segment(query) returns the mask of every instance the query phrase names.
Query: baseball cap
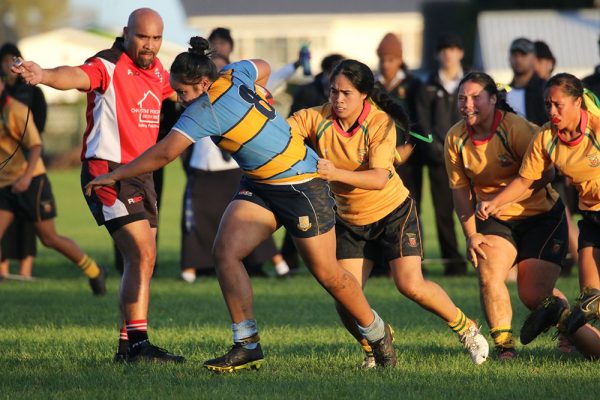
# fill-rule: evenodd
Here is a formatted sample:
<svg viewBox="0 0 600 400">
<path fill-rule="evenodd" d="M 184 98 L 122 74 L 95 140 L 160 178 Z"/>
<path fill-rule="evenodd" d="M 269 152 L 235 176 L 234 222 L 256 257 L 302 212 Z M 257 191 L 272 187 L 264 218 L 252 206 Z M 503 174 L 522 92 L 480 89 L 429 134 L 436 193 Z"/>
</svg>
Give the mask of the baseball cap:
<svg viewBox="0 0 600 400">
<path fill-rule="evenodd" d="M 535 52 L 535 48 L 534 43 L 530 40 L 526 38 L 518 38 L 514 40 L 513 41 L 510 46 L 510 51 L 511 53 L 517 51 L 519 51 L 523 53 L 531 53 Z"/>
</svg>

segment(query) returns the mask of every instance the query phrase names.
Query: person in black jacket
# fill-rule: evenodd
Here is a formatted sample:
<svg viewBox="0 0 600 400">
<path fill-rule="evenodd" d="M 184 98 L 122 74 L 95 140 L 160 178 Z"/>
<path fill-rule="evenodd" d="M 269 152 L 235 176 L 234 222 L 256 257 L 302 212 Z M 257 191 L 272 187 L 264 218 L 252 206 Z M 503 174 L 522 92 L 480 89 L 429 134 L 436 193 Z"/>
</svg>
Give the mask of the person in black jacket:
<svg viewBox="0 0 600 400">
<path fill-rule="evenodd" d="M 594 73 L 582 79 L 584 86 L 585 87 L 590 90 L 596 94 L 596 96 L 600 97 L 600 64 L 595 67 Z M 600 35 L 598 41 L 599 51 L 600 49 Z"/>
<path fill-rule="evenodd" d="M 538 76 L 535 71 L 535 46 L 533 42 L 525 38 L 517 38 L 511 43 L 509 61 L 514 74 L 510 85 L 512 90 L 507 93 L 506 101 L 519 115 L 540 126 L 544 124 L 548 119 L 545 109 L 543 93 L 545 81 Z"/>
<path fill-rule="evenodd" d="M 43 132 L 46 124 L 47 106 L 42 90 L 35 86 L 28 85 L 16 74 L 9 70 L 13 63 L 13 57 L 21 57 L 21 52 L 15 44 L 7 42 L 0 47 L 0 77 L 5 83 L 5 90 L 8 95 L 21 102 L 30 108 L 30 114 L 28 123 L 34 123 L 39 133 Z M 0 270 L 5 276 L 9 271 L 9 260 L 19 260 L 19 275 L 27 279 L 31 277 L 34 260 L 37 253 L 35 230 L 33 223 L 19 217 L 14 219 L 2 239 L 1 246 L 2 261 L 0 265 Z"/>
<path fill-rule="evenodd" d="M 419 94 L 417 101 L 417 114 L 424 133 L 433 135 L 433 143 L 420 147 L 420 158 L 427 167 L 436 219 L 436 226 L 441 255 L 445 262 L 445 275 L 454 276 L 466 274 L 466 263 L 458 248 L 453 215 L 454 211 L 452 197 L 444 161 L 444 142 L 448 129 L 460 120 L 456 104 L 456 92 L 460 81 L 464 74 L 461 63 L 464 56 L 463 44 L 461 38 L 453 33 L 447 33 L 439 37 L 436 47 L 436 56 L 440 67 L 432 72 Z"/>
</svg>

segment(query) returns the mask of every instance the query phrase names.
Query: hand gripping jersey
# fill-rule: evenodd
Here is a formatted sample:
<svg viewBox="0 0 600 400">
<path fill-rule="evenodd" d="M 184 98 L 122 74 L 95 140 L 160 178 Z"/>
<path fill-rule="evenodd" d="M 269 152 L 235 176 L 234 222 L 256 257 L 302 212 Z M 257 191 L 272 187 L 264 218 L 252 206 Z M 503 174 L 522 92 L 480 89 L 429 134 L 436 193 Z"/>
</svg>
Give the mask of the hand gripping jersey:
<svg viewBox="0 0 600 400">
<path fill-rule="evenodd" d="M 579 208 L 583 210 L 600 211 L 600 118 L 581 109 L 581 117 L 580 130 L 585 133 L 569 143 L 560 139 L 556 128 L 549 123 L 545 124 L 532 142 L 525 156 L 519 173 L 523 178 L 537 180 L 547 165 L 554 164 L 559 171 L 571 181 L 578 191 L 579 195 Z"/>
<path fill-rule="evenodd" d="M 491 131 L 486 139 L 474 140 L 471 132 L 464 121 L 460 121 L 451 128 L 447 135 L 445 145 L 445 159 L 450 185 L 453 189 L 468 187 L 472 185 L 476 194 L 478 201 L 490 200 L 513 180 L 517 175 L 524 155 L 532 138 L 537 130 L 537 126 L 512 113 L 505 113 L 497 110 L 495 116 Z M 501 220 L 517 220 L 549 211 L 556 202 L 558 195 L 548 183 L 545 188 L 541 188 L 528 198 L 510 205 L 497 218 Z"/>
<path fill-rule="evenodd" d="M 306 146 L 298 135 L 292 135 L 288 123 L 268 103 L 256 84 L 257 74 L 256 66 L 250 61 L 245 60 L 225 66 L 217 80 L 211 84 L 207 92 L 192 103 L 181 116 L 173 128 L 194 142 L 200 138 L 210 136 L 219 147 L 231 153 L 244 173 L 253 180 L 264 183 L 275 184 L 295 183 L 317 177 L 316 166 L 318 158 L 315 152 Z"/>
<path fill-rule="evenodd" d="M 87 108 L 86 115 L 87 125 L 84 135 L 84 142 L 81 155 L 82 160 L 94 158 L 111 161 L 122 164 L 128 163 L 156 143 L 159 126 L 162 101 L 170 95 L 173 91 L 169 83 L 169 75 L 157 58 L 148 69 L 142 69 L 135 64 L 125 51 L 122 38 L 118 38 L 111 49 L 101 51 L 80 67 L 90 78 L 90 88 L 87 95 Z"/>
<path fill-rule="evenodd" d="M 395 209 L 408 197 L 408 191 L 395 171 L 393 163 L 395 157 L 396 133 L 394 122 L 386 113 L 372 106 L 366 101 L 357 124 L 350 132 L 344 131 L 338 124 L 331 111 L 331 105 L 327 104 L 309 109 L 301 110 L 288 119 L 294 133 L 310 140 L 311 146 L 316 149 L 320 157 L 331 160 L 337 168 L 353 171 L 361 171 L 377 168 L 386 169 L 389 173 L 389 179 L 384 188 L 380 190 L 371 190 L 358 188 L 337 182 L 329 182 L 336 199 L 337 212 L 341 218 L 353 225 L 361 226 L 377 222 Z"/>
</svg>

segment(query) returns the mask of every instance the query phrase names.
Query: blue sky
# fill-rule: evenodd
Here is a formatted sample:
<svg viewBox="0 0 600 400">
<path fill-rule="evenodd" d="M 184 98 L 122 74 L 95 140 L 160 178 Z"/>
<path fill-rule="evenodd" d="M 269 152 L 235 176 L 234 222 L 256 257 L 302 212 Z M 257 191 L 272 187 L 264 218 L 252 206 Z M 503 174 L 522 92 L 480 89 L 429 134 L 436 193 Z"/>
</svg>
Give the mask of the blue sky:
<svg viewBox="0 0 600 400">
<path fill-rule="evenodd" d="M 119 32 L 126 24 L 128 16 L 133 10 L 143 7 L 148 7 L 153 9 L 160 13 L 163 18 L 165 24 L 164 35 L 164 39 L 181 45 L 185 45 L 191 36 L 199 33 L 188 29 L 185 23 L 185 14 L 183 8 L 178 0 L 146 0 L 142 1 L 138 0 L 70 0 L 72 9 L 83 8 L 91 10 L 95 10 L 96 16 L 94 23 L 99 27 L 110 29 Z"/>
</svg>

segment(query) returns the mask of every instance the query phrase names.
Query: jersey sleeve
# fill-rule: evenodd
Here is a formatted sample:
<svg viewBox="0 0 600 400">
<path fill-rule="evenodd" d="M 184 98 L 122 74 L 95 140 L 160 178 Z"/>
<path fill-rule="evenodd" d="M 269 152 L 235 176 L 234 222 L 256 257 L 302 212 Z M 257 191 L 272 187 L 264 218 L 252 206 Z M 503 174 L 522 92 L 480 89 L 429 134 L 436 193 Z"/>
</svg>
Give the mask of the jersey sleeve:
<svg viewBox="0 0 600 400">
<path fill-rule="evenodd" d="M 245 84 L 250 87 L 254 87 L 254 83 L 258 77 L 258 70 L 256 66 L 252 61 L 248 60 L 241 60 L 241 61 L 230 64 L 224 67 L 221 72 L 232 70 L 232 76 L 241 80 Z"/>
<path fill-rule="evenodd" d="M 449 185 L 451 189 L 456 189 L 465 187 L 470 185 L 470 180 L 466 174 L 465 171 L 463 160 L 460 153 L 460 146 L 457 142 L 457 136 L 453 135 L 452 130 L 447 134 L 444 146 L 445 163 L 449 181 Z"/>
<path fill-rule="evenodd" d="M 390 171 L 394 170 L 393 162 L 395 157 L 396 141 L 396 131 L 394 121 L 386 115 L 382 118 L 379 118 L 376 125 L 369 128 L 371 137 L 369 141 L 369 167 L 372 169 L 378 168 L 385 169 Z"/>
<path fill-rule="evenodd" d="M 317 140 L 317 130 L 315 126 L 315 119 L 310 114 L 318 112 L 316 108 L 312 109 L 303 109 L 298 111 L 288 118 L 287 121 L 290 126 L 292 134 L 298 136 L 305 142 L 309 143 L 312 148 L 316 151 L 318 151 L 316 144 Z"/>
<path fill-rule="evenodd" d="M 213 131 L 212 135 L 209 127 L 215 124 L 211 120 L 215 118 L 213 112 L 206 112 L 212 107 L 207 96 L 202 96 L 187 107 L 172 128 L 174 130 L 185 136 L 193 142 L 195 142 L 203 137 L 217 135 Z"/>
<path fill-rule="evenodd" d="M 97 90 L 104 94 L 110 83 L 110 77 L 106 68 L 102 61 L 98 58 L 91 58 L 86 61 L 86 63 L 78 67 L 85 73 L 88 75 L 90 82 L 90 87 L 88 91 L 89 92 Z"/>
<path fill-rule="evenodd" d="M 519 171 L 519 175 L 526 179 L 537 180 L 541 178 L 544 171 L 550 166 L 551 162 L 544 147 L 543 141 L 544 135 L 544 131 L 540 131 L 532 140 L 525 154 Z"/>
<path fill-rule="evenodd" d="M 538 126 L 524 119 L 519 118 L 519 122 L 515 124 L 513 128 L 510 133 L 511 135 L 511 146 L 514 153 L 520 160 L 522 160 L 528 149 L 532 139 L 539 130 Z"/>
</svg>

